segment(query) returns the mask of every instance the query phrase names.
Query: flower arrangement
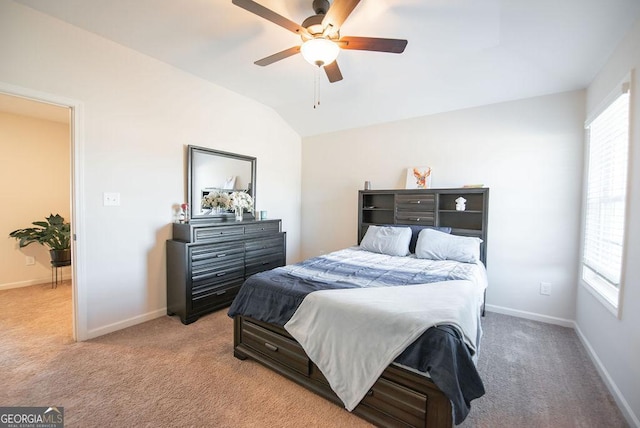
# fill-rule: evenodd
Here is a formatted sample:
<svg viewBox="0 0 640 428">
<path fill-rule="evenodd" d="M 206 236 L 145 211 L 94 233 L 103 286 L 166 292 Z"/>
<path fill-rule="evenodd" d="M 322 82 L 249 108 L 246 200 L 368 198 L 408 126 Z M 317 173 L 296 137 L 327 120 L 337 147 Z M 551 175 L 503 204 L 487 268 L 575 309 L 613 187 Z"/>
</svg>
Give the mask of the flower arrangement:
<svg viewBox="0 0 640 428">
<path fill-rule="evenodd" d="M 201 205 L 203 209 L 212 209 L 212 212 L 225 212 L 230 209 L 241 213 L 244 211 L 252 211 L 253 207 L 253 199 L 249 194 L 243 191 L 235 191 L 231 193 L 223 191 L 213 191 L 202 198 Z"/>
<path fill-rule="evenodd" d="M 201 203 L 202 208 L 213 209 L 220 209 L 224 211 L 228 210 L 231 206 L 231 198 L 228 192 L 212 191 L 203 197 Z"/>
<path fill-rule="evenodd" d="M 253 207 L 253 200 L 251 196 L 247 193 L 243 191 L 233 191 L 230 196 L 231 202 L 231 207 L 235 210 L 241 209 L 243 210 L 252 211 Z"/>
</svg>

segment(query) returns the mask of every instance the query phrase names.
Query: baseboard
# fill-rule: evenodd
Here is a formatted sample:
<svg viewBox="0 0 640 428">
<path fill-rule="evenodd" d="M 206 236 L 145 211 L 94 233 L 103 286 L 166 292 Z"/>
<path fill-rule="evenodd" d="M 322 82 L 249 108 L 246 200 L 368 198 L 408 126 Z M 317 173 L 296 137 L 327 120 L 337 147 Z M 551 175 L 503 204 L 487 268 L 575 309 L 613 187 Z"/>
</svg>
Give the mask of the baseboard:
<svg viewBox="0 0 640 428">
<path fill-rule="evenodd" d="M 578 325 L 576 325 L 575 330 L 580 340 L 587 351 L 591 359 L 617 404 L 630 426 L 637 428 L 640 428 L 640 420 L 638 417 L 633 411 L 604 366 L 587 339 L 581 331 Z"/>
<path fill-rule="evenodd" d="M 0 290 L 6 290 L 10 289 L 19 288 L 48 283 L 51 284 L 51 278 L 45 279 L 34 279 L 30 280 L 11 283 L 0 284 Z"/>
<path fill-rule="evenodd" d="M 524 311 L 493 305 L 486 304 L 485 309 L 490 312 L 498 313 L 541 322 L 572 328 L 576 327 L 575 321 L 566 319 L 560 318 Z"/>
<path fill-rule="evenodd" d="M 86 340 L 92 339 L 104 335 L 126 328 L 148 321 L 158 318 L 162 316 L 166 315 L 166 308 L 163 308 L 124 320 L 88 331 L 87 334 Z"/>
</svg>

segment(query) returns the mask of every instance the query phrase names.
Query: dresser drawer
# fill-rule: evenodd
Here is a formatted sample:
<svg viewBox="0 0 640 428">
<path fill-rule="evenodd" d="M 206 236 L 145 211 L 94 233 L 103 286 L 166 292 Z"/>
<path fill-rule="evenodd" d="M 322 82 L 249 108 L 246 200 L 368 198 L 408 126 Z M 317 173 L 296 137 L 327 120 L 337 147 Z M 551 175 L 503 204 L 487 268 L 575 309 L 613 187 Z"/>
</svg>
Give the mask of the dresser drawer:
<svg viewBox="0 0 640 428">
<path fill-rule="evenodd" d="M 222 226 L 200 227 L 194 229 L 194 242 L 217 242 L 229 239 L 241 237 L 244 233 L 244 227 L 240 225 L 235 226 Z"/>
<path fill-rule="evenodd" d="M 363 399 L 360 404 L 374 408 L 379 411 L 395 418 L 413 427 L 417 427 L 424 426 L 427 407 L 427 396 L 381 377 L 376 382 Z"/>
<path fill-rule="evenodd" d="M 199 311 L 216 306 L 223 306 L 229 304 L 235 297 L 244 281 L 244 278 L 236 278 L 238 279 L 228 281 L 215 285 L 211 285 L 207 287 L 202 287 L 192 292 L 191 303 L 191 311 Z"/>
<path fill-rule="evenodd" d="M 261 257 L 256 257 L 246 261 L 245 276 L 247 277 L 260 272 L 272 269 L 277 267 L 284 266 L 285 262 L 283 255 L 280 253 L 272 254 Z"/>
<path fill-rule="evenodd" d="M 276 233 L 280 231 L 280 221 L 272 221 L 270 222 L 259 222 L 252 224 L 247 224 L 244 228 L 244 233 L 247 235 L 256 235 L 263 234 Z"/>
<path fill-rule="evenodd" d="M 398 212 L 395 217 L 396 223 L 407 224 L 414 223 L 420 225 L 435 226 L 435 213 L 431 212 Z"/>
<path fill-rule="evenodd" d="M 393 426 L 399 426 L 424 427 L 425 416 L 427 409 L 427 396 L 421 393 L 411 389 L 385 378 L 386 370 L 368 392 L 362 400 L 359 405 L 365 405 L 379 412 L 398 420 Z M 329 386 L 328 381 L 316 365 L 312 365 L 312 371 L 310 377 L 315 380 Z"/>
<path fill-rule="evenodd" d="M 208 264 L 217 261 L 223 261 L 235 258 L 243 258 L 244 248 L 243 243 L 239 243 L 219 244 L 198 245 L 191 247 L 190 252 L 191 261 L 193 266 Z"/>
<path fill-rule="evenodd" d="M 241 340 L 243 344 L 269 357 L 274 360 L 286 365 L 303 374 L 308 375 L 310 371 L 310 361 L 303 349 L 298 343 L 285 337 L 261 327 L 245 319 L 242 324 Z"/>
<path fill-rule="evenodd" d="M 406 194 L 404 195 L 396 195 L 396 205 L 398 208 L 409 209 L 415 211 L 422 211 L 426 210 L 435 211 L 435 194 Z"/>
<path fill-rule="evenodd" d="M 218 284 L 232 279 L 244 277 L 245 275 L 245 265 L 242 259 L 230 261 L 225 264 L 206 265 L 192 271 L 192 289 L 194 289 L 211 284 Z"/>
<path fill-rule="evenodd" d="M 248 263 L 255 258 L 271 254 L 283 255 L 284 251 L 284 233 L 280 233 L 274 237 L 248 240 L 245 245 L 246 257 Z"/>
</svg>

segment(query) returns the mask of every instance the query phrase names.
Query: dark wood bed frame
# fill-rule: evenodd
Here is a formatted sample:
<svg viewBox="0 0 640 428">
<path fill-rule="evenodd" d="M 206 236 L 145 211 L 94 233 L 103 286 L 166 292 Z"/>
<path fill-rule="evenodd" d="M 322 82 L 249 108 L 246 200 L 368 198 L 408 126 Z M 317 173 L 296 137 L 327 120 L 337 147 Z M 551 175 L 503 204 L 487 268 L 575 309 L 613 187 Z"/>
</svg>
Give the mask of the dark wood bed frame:
<svg viewBox="0 0 640 428">
<path fill-rule="evenodd" d="M 482 238 L 481 257 L 486 266 L 488 207 L 489 188 L 462 188 L 458 189 L 393 190 L 359 191 L 358 244 L 369 226 L 385 224 L 444 226 L 452 228 L 452 234 Z M 435 428 L 453 426 L 451 403 L 432 381 L 427 377 L 392 363 L 383 373 L 353 412 L 377 426 L 402 426 Z M 234 356 L 242 360 L 251 358 L 321 396 L 341 406 L 342 402 L 333 391 L 317 366 L 312 362 L 298 343 L 281 327 L 238 315 L 234 320 Z M 461 196 L 467 200 L 465 211 L 456 211 L 454 200 Z"/>
</svg>

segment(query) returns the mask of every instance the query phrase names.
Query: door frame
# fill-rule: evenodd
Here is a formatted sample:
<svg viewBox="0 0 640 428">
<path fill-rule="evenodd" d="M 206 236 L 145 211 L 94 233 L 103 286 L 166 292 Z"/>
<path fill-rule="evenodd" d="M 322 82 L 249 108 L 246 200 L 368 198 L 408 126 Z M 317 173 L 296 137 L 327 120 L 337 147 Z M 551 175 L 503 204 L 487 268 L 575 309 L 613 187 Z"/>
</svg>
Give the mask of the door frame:
<svg viewBox="0 0 640 428">
<path fill-rule="evenodd" d="M 84 154 L 84 107 L 81 101 L 49 93 L 0 82 L 0 93 L 23 98 L 52 105 L 69 108 L 70 115 L 69 126 L 70 130 L 71 200 L 71 229 L 72 237 L 71 244 L 72 258 L 73 262 L 71 267 L 72 281 L 72 332 L 74 341 L 88 340 L 87 300 L 85 262 L 85 247 L 81 238 L 84 236 L 85 226 L 85 212 L 83 200 Z"/>
</svg>

